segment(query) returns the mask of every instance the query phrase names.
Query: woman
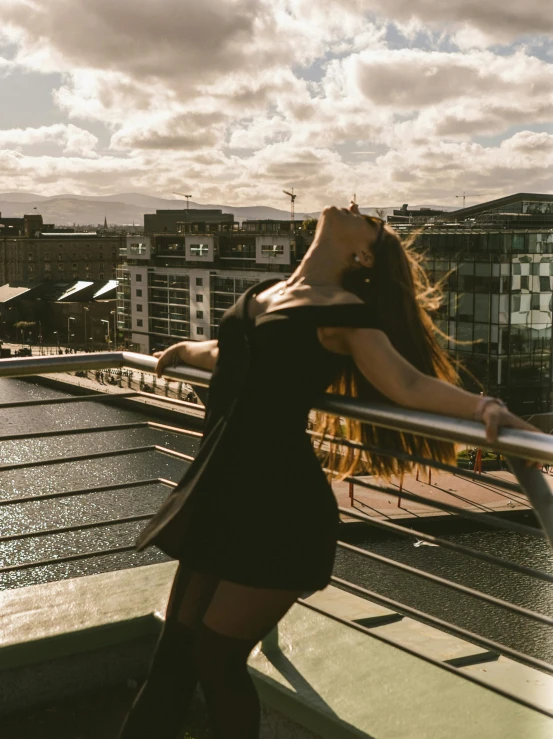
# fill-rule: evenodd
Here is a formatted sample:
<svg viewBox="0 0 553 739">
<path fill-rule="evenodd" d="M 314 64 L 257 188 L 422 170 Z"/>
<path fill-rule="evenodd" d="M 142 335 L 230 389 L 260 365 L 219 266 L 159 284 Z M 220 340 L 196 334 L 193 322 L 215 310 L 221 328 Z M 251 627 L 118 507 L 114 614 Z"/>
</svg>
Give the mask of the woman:
<svg viewBox="0 0 553 739">
<path fill-rule="evenodd" d="M 452 385 L 457 375 L 436 340 L 425 306 L 431 303 L 432 294 L 415 259 L 384 222 L 362 216 L 354 204 L 348 209 L 324 208 L 311 247 L 293 275 L 287 281 L 269 280 L 248 290 L 222 319 L 218 341 L 182 342 L 155 354 L 160 378 L 165 368 L 182 363 L 213 371 L 203 440 L 197 457 L 179 485 L 141 535 L 138 548 L 154 544 L 180 561 L 168 606 L 165 626 L 147 679 L 129 715 L 120 739 L 177 739 L 185 725 L 186 709 L 198 682 L 201 686 L 216 739 L 256 739 L 259 729 L 259 702 L 245 663 L 251 650 L 281 619 L 302 592 L 325 588 L 331 576 L 338 528 L 338 509 L 319 460 L 305 431 L 310 410 L 327 388 L 368 397 L 384 397 L 403 406 L 485 422 L 489 441 L 495 440 L 499 425 L 532 428 L 508 412 L 501 401 L 472 394 Z M 348 424 L 347 437 L 451 460 L 453 446 Z M 391 456 L 365 458 L 365 469 L 386 475 L 409 467 Z M 359 462 L 351 448 L 348 453 L 326 455 L 328 465 L 345 473 Z M 323 421 L 319 427 L 344 436 L 343 423 Z"/>
</svg>

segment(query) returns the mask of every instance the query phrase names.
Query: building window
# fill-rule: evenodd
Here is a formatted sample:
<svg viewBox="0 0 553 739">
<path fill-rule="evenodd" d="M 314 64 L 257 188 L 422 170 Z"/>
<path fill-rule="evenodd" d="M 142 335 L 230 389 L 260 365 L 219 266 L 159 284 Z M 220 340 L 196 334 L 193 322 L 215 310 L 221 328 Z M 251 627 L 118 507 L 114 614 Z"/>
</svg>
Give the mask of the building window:
<svg viewBox="0 0 553 739">
<path fill-rule="evenodd" d="M 198 256 L 200 257 L 207 256 L 209 252 L 209 246 L 206 244 L 190 244 L 190 256 Z"/>
<path fill-rule="evenodd" d="M 129 243 L 129 253 L 133 255 L 141 255 L 146 253 L 146 243 Z"/>
<path fill-rule="evenodd" d="M 142 282 L 142 275 L 140 274 L 136 274 L 136 282 Z"/>
<path fill-rule="evenodd" d="M 197 294 L 196 297 L 196 302 L 203 302 L 203 295 L 199 294 Z"/>
<path fill-rule="evenodd" d="M 201 327 L 197 327 L 196 331 L 197 335 L 203 335 L 204 333 L 204 329 Z"/>
<path fill-rule="evenodd" d="M 196 286 L 203 286 L 203 278 L 196 278 Z"/>
<path fill-rule="evenodd" d="M 100 273 L 99 275 L 99 279 L 104 279 L 104 273 Z"/>
<path fill-rule="evenodd" d="M 143 327 L 143 320 L 141 319 L 137 319 L 136 322 L 137 327 Z"/>
<path fill-rule="evenodd" d="M 136 297 L 142 297 L 142 289 L 136 289 Z"/>
<path fill-rule="evenodd" d="M 284 251 L 284 246 L 281 244 L 272 244 L 274 245 L 266 244 L 262 244 L 261 248 L 261 252 L 262 256 L 276 256 L 283 255 Z"/>
<path fill-rule="evenodd" d="M 142 304 L 137 304 L 136 307 L 136 311 L 138 312 L 142 312 L 143 310 Z"/>
<path fill-rule="evenodd" d="M 63 255 L 61 254 L 58 255 L 58 260 L 61 261 L 63 260 Z"/>
<path fill-rule="evenodd" d="M 196 318 L 199 319 L 203 319 L 203 311 L 196 311 Z"/>
<path fill-rule="evenodd" d="M 77 263 L 72 263 L 72 267 L 73 269 L 77 269 Z"/>
</svg>

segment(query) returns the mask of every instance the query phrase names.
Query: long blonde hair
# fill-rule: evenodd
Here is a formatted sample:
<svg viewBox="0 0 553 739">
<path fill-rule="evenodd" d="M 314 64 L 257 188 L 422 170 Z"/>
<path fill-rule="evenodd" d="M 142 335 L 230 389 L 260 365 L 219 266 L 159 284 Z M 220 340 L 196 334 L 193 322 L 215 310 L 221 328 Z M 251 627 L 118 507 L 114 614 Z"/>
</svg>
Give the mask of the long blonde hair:
<svg viewBox="0 0 553 739">
<path fill-rule="evenodd" d="M 440 333 L 429 314 L 439 307 L 442 298 L 440 286 L 431 284 L 421 264 L 422 257 L 412 249 L 418 233 L 403 243 L 397 234 L 386 229 L 375 256 L 373 268 L 353 268 L 344 275 L 343 287 L 361 298 L 375 314 L 381 327 L 397 351 L 420 371 L 452 383 L 458 384 L 458 375 L 446 352 L 437 340 Z M 314 444 L 326 468 L 333 474 L 343 477 L 357 473 L 373 474 L 385 479 L 411 470 L 415 464 L 403 456 L 410 455 L 451 463 L 455 460 L 454 448 L 452 444 L 370 425 L 324 413 L 316 412 L 313 434 Z M 354 397 L 368 401 L 391 402 L 367 381 L 350 358 L 344 358 L 342 371 L 326 392 Z M 373 447 L 371 451 L 361 450 L 361 446 Z M 349 446 L 340 443 L 341 439 L 349 441 Z"/>
</svg>

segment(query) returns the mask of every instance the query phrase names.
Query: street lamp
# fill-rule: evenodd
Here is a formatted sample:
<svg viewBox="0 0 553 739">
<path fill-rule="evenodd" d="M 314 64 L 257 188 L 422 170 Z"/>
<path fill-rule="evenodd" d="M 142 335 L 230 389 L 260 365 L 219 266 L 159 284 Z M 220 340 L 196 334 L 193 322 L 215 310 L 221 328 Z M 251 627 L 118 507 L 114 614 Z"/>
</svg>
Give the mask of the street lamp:
<svg viewBox="0 0 553 739">
<path fill-rule="evenodd" d="M 105 319 L 101 319 L 101 322 L 107 324 L 107 332 L 106 339 L 108 346 L 108 350 L 110 347 L 110 324 L 109 320 Z"/>
<path fill-rule="evenodd" d="M 68 345 L 69 345 L 71 341 L 70 328 L 70 322 L 75 320 L 75 318 L 73 317 L 68 317 L 67 326 Z"/>
<path fill-rule="evenodd" d="M 60 348 L 60 339 L 58 331 L 54 331 L 53 334 L 56 338 L 57 342 L 58 352 L 59 354 Z"/>
<path fill-rule="evenodd" d="M 89 308 L 83 306 L 84 316 L 84 331 L 85 347 L 85 351 L 89 350 L 88 349 L 88 342 L 87 335 L 88 337 L 87 324 L 87 318 L 89 310 Z"/>
</svg>

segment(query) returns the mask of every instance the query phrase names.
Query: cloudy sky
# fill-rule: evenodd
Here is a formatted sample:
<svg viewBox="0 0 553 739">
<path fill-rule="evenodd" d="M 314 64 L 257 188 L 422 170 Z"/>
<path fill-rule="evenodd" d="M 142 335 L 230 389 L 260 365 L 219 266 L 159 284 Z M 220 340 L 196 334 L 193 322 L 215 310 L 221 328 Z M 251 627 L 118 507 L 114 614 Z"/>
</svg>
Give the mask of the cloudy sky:
<svg viewBox="0 0 553 739">
<path fill-rule="evenodd" d="M 173 191 L 190 192 L 196 202 L 287 207 L 281 189 L 296 188 L 298 210 L 315 210 L 328 203 L 346 203 L 355 192 L 360 205 L 385 206 L 406 202 L 456 206 L 455 195 L 467 192 L 467 204 L 520 191 L 553 192 L 553 14 L 550 0 L 200 0 L 0 0 L 0 192 L 23 190 L 49 195 L 68 193 L 98 195 L 135 191 L 170 197 Z"/>
</svg>

